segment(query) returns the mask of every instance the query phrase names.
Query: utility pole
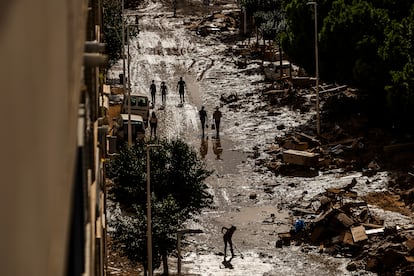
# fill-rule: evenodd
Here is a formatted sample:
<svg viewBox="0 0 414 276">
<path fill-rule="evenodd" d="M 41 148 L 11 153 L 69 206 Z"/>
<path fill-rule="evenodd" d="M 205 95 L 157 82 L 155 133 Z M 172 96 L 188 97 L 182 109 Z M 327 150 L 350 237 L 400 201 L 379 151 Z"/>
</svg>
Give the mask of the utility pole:
<svg viewBox="0 0 414 276">
<path fill-rule="evenodd" d="M 316 107 L 317 127 L 317 134 L 320 135 L 320 109 L 319 104 L 320 106 L 319 93 L 319 72 L 318 59 L 319 61 L 318 52 L 318 45 L 317 16 L 317 2 L 315 1 L 313 2 L 309 2 L 306 4 L 310 5 L 314 5 L 314 13 L 315 43 L 315 65 L 316 85 Z"/>
<path fill-rule="evenodd" d="M 151 148 L 161 147 L 161 145 L 157 144 L 147 144 L 146 147 L 147 161 L 147 185 L 146 189 L 147 197 L 147 255 L 148 271 L 148 275 L 151 276 L 153 275 L 152 256 L 152 226 L 151 209 L 151 205 L 150 172 L 150 154 L 149 152 Z"/>
<path fill-rule="evenodd" d="M 123 68 L 123 81 L 124 99 L 127 94 L 128 115 L 128 147 L 132 147 L 132 135 L 131 114 L 131 103 L 130 92 L 130 88 L 127 84 L 126 79 L 126 72 L 125 51 L 125 32 L 124 11 L 124 0 L 122 0 L 121 3 L 122 7 L 121 8 L 122 32 L 122 46 Z M 129 46 L 129 30 L 127 34 L 128 36 L 127 41 Z M 129 74 L 128 76 L 128 82 L 129 80 Z"/>
</svg>

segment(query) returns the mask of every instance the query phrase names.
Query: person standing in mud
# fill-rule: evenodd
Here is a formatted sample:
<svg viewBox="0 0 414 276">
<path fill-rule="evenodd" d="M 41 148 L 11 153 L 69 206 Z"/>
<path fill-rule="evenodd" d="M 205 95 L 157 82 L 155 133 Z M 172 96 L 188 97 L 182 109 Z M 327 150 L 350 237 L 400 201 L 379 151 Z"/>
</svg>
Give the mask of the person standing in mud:
<svg viewBox="0 0 414 276">
<path fill-rule="evenodd" d="M 157 118 L 155 112 L 153 111 L 149 121 L 150 125 L 150 139 L 152 139 L 152 136 L 154 132 L 154 138 L 158 137 L 157 136 L 156 132 L 158 119 Z"/>
<path fill-rule="evenodd" d="M 219 130 L 222 114 L 220 110 L 219 112 L 219 108 L 220 107 L 216 106 L 216 109 L 213 114 L 213 118 L 215 125 L 216 133 L 216 137 L 219 137 Z"/>
<path fill-rule="evenodd" d="M 186 86 L 186 84 L 182 77 L 180 77 L 180 79 L 177 84 L 177 87 L 179 91 L 181 105 L 185 100 L 184 99 L 184 94 Z"/>
<path fill-rule="evenodd" d="M 202 137 L 204 137 L 205 133 L 205 124 L 207 116 L 207 112 L 205 111 L 205 107 L 203 106 L 202 106 L 200 111 L 199 109 L 199 115 L 201 123 L 202 129 Z"/>
<path fill-rule="evenodd" d="M 156 86 L 154 80 L 152 80 L 152 82 L 150 86 L 150 90 L 151 96 L 152 105 L 155 106 L 155 100 L 156 90 Z"/>
<path fill-rule="evenodd" d="M 226 258 L 227 254 L 227 244 L 229 244 L 232 258 L 234 257 L 234 253 L 233 249 L 232 238 L 233 235 L 236 230 L 236 227 L 234 226 L 229 227 L 231 228 L 224 227 L 223 226 L 221 230 L 222 234 L 224 229 L 225 231 L 223 236 L 224 246 L 224 258 Z"/>
<path fill-rule="evenodd" d="M 162 105 L 165 105 L 166 103 L 166 99 L 167 87 L 164 81 L 162 81 L 160 88 L 162 99 Z"/>
</svg>

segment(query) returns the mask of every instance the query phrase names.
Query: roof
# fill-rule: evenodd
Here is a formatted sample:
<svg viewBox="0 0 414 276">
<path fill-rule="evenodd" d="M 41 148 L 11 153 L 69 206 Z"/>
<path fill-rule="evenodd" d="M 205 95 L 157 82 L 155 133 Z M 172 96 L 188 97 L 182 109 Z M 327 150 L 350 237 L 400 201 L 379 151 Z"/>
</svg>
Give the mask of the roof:
<svg viewBox="0 0 414 276">
<path fill-rule="evenodd" d="M 143 120 L 142 116 L 133 114 L 131 114 L 131 121 L 143 121 Z M 128 114 L 121 114 L 123 120 L 126 121 L 128 120 Z"/>
</svg>

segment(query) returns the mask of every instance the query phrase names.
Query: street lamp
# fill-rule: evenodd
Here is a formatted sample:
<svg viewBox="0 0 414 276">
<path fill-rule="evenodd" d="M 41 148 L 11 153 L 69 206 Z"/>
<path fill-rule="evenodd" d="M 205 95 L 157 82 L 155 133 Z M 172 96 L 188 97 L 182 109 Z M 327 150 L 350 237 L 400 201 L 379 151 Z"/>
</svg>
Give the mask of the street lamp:
<svg viewBox="0 0 414 276">
<path fill-rule="evenodd" d="M 320 120 L 319 99 L 319 76 L 318 55 L 318 42 L 317 21 L 317 3 L 318 2 L 314 1 L 312 2 L 308 2 L 307 5 L 314 5 L 314 15 L 315 35 L 315 64 L 316 84 L 316 102 L 317 130 L 317 134 L 320 135 Z"/>
<path fill-rule="evenodd" d="M 126 89 L 128 91 L 127 95 L 128 95 L 127 103 L 128 107 L 128 147 L 132 147 L 132 135 L 131 114 L 131 108 L 130 89 L 126 84 L 126 74 L 125 53 L 125 31 L 124 12 L 124 0 L 122 0 L 121 3 L 122 7 L 121 7 L 122 33 L 122 47 L 123 67 L 123 82 L 124 98 Z M 129 44 L 129 36 L 128 38 L 128 46 Z M 129 80 L 129 76 L 128 74 L 128 78 Z"/>
<path fill-rule="evenodd" d="M 154 148 L 161 147 L 161 145 L 157 144 L 147 144 L 146 146 L 147 160 L 147 185 L 146 189 L 147 195 L 147 246 L 148 270 L 149 276 L 153 276 L 152 263 L 152 229 L 151 222 L 152 224 L 151 217 L 151 200 L 150 179 L 150 156 L 149 152 L 150 148 Z"/>
<path fill-rule="evenodd" d="M 138 27 L 138 24 L 127 24 L 126 29 L 127 27 L 127 49 L 128 65 L 127 63 L 128 69 L 128 76 L 127 80 L 128 86 L 127 85 L 128 95 L 128 146 L 131 147 L 132 145 L 132 135 L 131 116 L 131 86 L 130 79 L 131 81 L 130 74 L 130 54 L 129 47 L 130 31 L 129 27 L 132 26 Z M 125 82 L 125 67 L 124 69 L 124 84 Z M 124 60 L 125 62 L 125 58 L 124 56 Z"/>
</svg>

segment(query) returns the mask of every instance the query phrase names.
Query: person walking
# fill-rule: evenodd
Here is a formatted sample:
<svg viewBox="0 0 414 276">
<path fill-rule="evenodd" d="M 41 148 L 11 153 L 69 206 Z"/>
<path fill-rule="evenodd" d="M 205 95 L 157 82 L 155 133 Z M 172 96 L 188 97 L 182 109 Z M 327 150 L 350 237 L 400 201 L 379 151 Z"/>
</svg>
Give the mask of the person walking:
<svg viewBox="0 0 414 276">
<path fill-rule="evenodd" d="M 225 231 L 223 236 L 224 246 L 224 258 L 226 258 L 227 254 L 227 244 L 229 244 L 230 248 L 231 256 L 233 259 L 234 255 L 232 240 L 232 237 L 235 231 L 236 231 L 236 227 L 234 226 L 229 227 L 231 228 L 224 227 L 223 226 L 221 230 L 222 234 L 224 229 Z"/>
<path fill-rule="evenodd" d="M 150 90 L 151 96 L 152 105 L 155 106 L 155 100 L 156 90 L 156 86 L 154 80 L 152 80 L 152 82 L 150 86 Z"/>
<path fill-rule="evenodd" d="M 152 136 L 154 132 L 154 138 L 158 137 L 157 136 L 156 132 L 158 120 L 154 111 L 153 111 L 151 116 L 150 119 L 149 124 L 150 122 L 150 130 L 151 134 L 150 135 L 150 139 L 152 139 Z"/>
<path fill-rule="evenodd" d="M 181 105 L 185 100 L 184 99 L 184 94 L 186 86 L 186 84 L 182 77 L 180 77 L 180 79 L 177 84 L 177 87 L 179 91 Z"/>
<path fill-rule="evenodd" d="M 220 123 L 222 115 L 221 111 L 220 111 L 218 106 L 216 106 L 216 109 L 213 114 L 213 118 L 215 125 L 216 133 L 216 137 L 219 137 L 219 133 Z"/>
<path fill-rule="evenodd" d="M 164 105 L 164 107 L 166 103 L 166 99 L 167 87 L 164 81 L 162 81 L 160 88 L 162 99 L 162 105 Z"/>
<path fill-rule="evenodd" d="M 207 116 L 207 112 L 205 111 L 205 107 L 203 106 L 202 106 L 200 111 L 199 109 L 199 115 L 201 123 L 202 129 L 202 137 L 204 137 L 205 133 L 205 124 Z"/>
</svg>

